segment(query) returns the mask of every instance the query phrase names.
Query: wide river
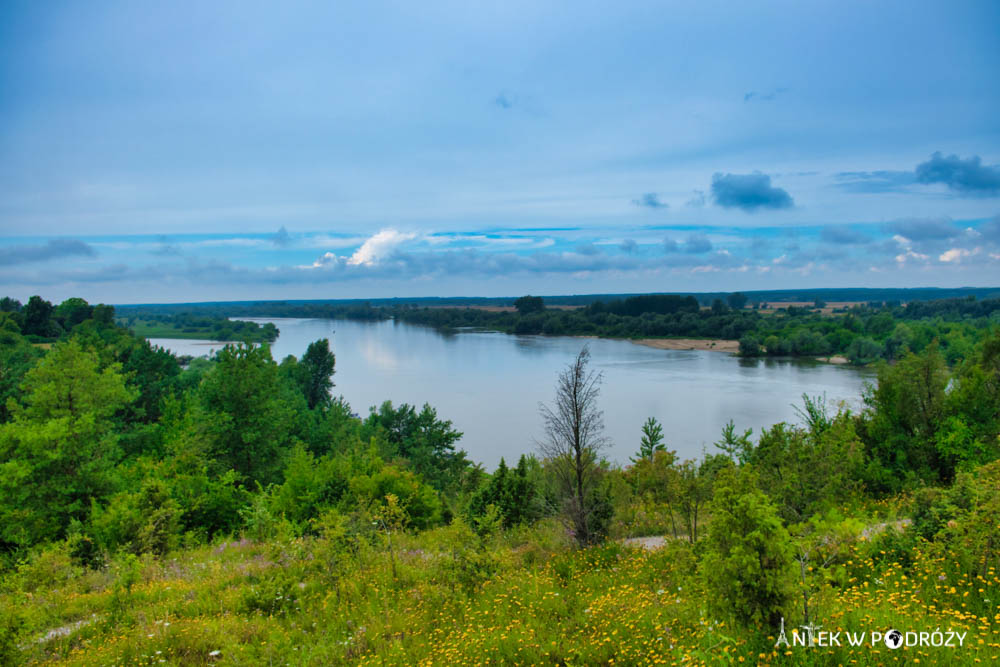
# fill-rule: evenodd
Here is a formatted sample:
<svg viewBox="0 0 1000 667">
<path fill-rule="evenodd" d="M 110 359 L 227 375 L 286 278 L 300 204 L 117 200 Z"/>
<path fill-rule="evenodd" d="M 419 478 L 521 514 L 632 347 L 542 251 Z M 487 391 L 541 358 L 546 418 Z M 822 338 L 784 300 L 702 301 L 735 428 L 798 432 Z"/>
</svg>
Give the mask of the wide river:
<svg viewBox="0 0 1000 667">
<path fill-rule="evenodd" d="M 558 374 L 572 362 L 584 344 L 590 344 L 593 369 L 603 374 L 600 401 L 610 442 L 605 454 L 611 460 L 625 465 L 638 448 L 643 423 L 650 415 L 663 422 L 666 444 L 684 458 L 699 458 L 718 439 L 722 426 L 732 418 L 740 429 L 759 429 L 781 421 L 797 422 L 802 393 L 825 397 L 831 405 L 842 400 L 857 409 L 865 382 L 872 379 L 869 372 L 813 362 L 740 359 L 723 352 L 658 350 L 626 341 L 480 333 L 441 334 L 432 329 L 392 322 L 304 319 L 266 319 L 280 328 L 280 336 L 272 346 L 273 357 L 279 361 L 287 355 L 301 356 L 310 342 L 327 337 L 336 356 L 335 395 L 342 395 L 359 415 L 386 400 L 420 406 L 428 402 L 464 436 L 458 445 L 491 471 L 502 456 L 511 464 L 522 453 L 537 451 L 535 441 L 544 435 L 539 403 L 552 403 Z M 179 339 L 150 339 L 152 343 L 180 354 L 203 355 L 222 344 Z"/>
</svg>

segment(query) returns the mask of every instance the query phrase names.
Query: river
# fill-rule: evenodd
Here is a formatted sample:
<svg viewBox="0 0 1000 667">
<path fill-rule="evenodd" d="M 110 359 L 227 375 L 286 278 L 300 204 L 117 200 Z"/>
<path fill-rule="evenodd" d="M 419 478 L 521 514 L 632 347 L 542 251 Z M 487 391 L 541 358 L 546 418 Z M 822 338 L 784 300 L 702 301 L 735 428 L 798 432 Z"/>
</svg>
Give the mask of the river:
<svg viewBox="0 0 1000 667">
<path fill-rule="evenodd" d="M 610 444 L 604 453 L 609 459 L 625 465 L 638 449 L 642 423 L 651 415 L 663 423 L 666 444 L 683 458 L 699 458 L 703 450 L 711 452 L 723 425 L 732 418 L 740 429 L 758 429 L 782 421 L 799 422 L 794 406 L 801 406 L 801 394 L 825 395 L 830 404 L 843 401 L 857 409 L 865 382 L 873 378 L 870 372 L 810 361 L 740 359 L 723 352 L 659 350 L 619 340 L 475 333 L 442 334 L 432 329 L 388 321 L 378 322 L 308 319 L 257 319 L 274 322 L 281 332 L 271 351 L 278 361 L 290 354 L 301 357 L 310 342 L 327 337 L 336 356 L 335 395 L 342 395 L 362 417 L 370 407 L 386 400 L 420 406 L 427 401 L 464 436 L 458 445 L 491 471 L 503 456 L 511 464 L 522 454 L 537 450 L 534 441 L 544 435 L 539 402 L 552 403 L 558 374 L 572 362 L 584 344 L 590 344 L 593 369 L 603 374 L 600 400 Z M 181 354 L 203 355 L 222 344 L 180 339 L 151 339 L 151 343 Z"/>
</svg>

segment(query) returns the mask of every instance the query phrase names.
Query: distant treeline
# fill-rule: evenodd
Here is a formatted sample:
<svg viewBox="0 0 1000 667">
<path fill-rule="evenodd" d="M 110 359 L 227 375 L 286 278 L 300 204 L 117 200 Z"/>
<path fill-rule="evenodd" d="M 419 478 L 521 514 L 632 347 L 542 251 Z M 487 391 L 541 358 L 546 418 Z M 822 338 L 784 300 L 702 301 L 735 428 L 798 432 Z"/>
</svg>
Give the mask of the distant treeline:
<svg viewBox="0 0 1000 667">
<path fill-rule="evenodd" d="M 116 305 L 116 311 L 121 315 L 127 315 L 132 311 L 167 313 L 188 312 L 214 312 L 236 317 L 330 317 L 329 312 L 339 312 L 344 308 L 358 307 L 364 312 L 370 307 L 422 306 L 427 307 L 440 306 L 459 307 L 486 306 L 511 307 L 518 296 L 503 297 L 417 297 L 370 299 L 330 299 L 308 300 L 203 302 L 169 304 L 146 304 Z M 973 296 L 979 299 L 1000 297 L 1000 287 L 977 288 L 964 287 L 956 288 L 840 288 L 768 290 L 744 292 L 748 303 L 784 303 L 824 301 L 828 302 L 903 303 Z M 542 295 L 546 304 L 562 306 L 584 306 L 600 301 L 604 302 L 617 301 L 646 294 L 623 293 L 619 294 L 558 295 Z M 709 306 L 717 299 L 725 301 L 731 292 L 676 292 L 656 294 L 666 296 L 692 296 L 701 306 Z"/>
<path fill-rule="evenodd" d="M 145 338 L 196 338 L 227 341 L 272 342 L 277 339 L 280 330 L 271 322 L 260 324 L 256 322 L 241 320 L 234 320 L 222 315 L 179 312 L 175 314 L 157 313 L 149 313 L 133 314 L 117 318 L 118 323 L 127 327 L 139 336 Z"/>
<path fill-rule="evenodd" d="M 750 293 L 729 293 L 713 300 L 707 309 L 695 295 L 653 294 L 595 301 L 579 308 L 555 308 L 543 297 L 526 296 L 510 301 L 514 309 L 490 310 L 479 307 L 442 307 L 436 300 L 431 307 L 399 301 L 381 302 L 252 302 L 185 305 L 193 313 L 207 317 L 304 317 L 369 320 L 393 319 L 446 331 L 477 329 L 524 335 L 579 335 L 624 338 L 652 338 L 685 337 L 740 340 L 740 355 L 813 357 L 843 355 L 854 364 L 867 364 L 879 359 L 894 360 L 908 352 L 920 352 L 936 339 L 950 364 L 966 357 L 974 345 L 1000 324 L 1000 298 L 979 299 L 974 295 L 930 301 L 869 301 L 825 315 L 819 310 L 826 302 L 815 294 L 821 292 L 833 299 L 844 296 L 835 290 L 811 290 L 793 294 L 798 298 L 813 294 L 812 306 L 789 306 L 772 313 L 761 311 Z M 120 306 L 119 315 L 129 318 L 178 317 L 170 312 L 182 306 Z M 891 296 L 905 291 L 911 297 L 921 293 L 939 293 L 947 290 L 866 290 L 867 295 Z"/>
<path fill-rule="evenodd" d="M 858 305 L 836 315 L 823 315 L 815 308 L 791 306 L 771 314 L 742 307 L 747 301 L 745 294 L 729 294 L 726 301 L 717 298 L 709 309 L 702 309 L 694 297 L 673 295 L 644 295 L 606 302 L 598 301 L 581 309 L 538 309 L 536 305 L 516 311 L 497 312 L 480 309 L 398 308 L 389 310 L 395 319 L 445 330 L 476 328 L 517 334 L 584 335 L 623 338 L 689 337 L 739 340 L 742 356 L 811 356 L 844 355 L 858 365 L 881 359 L 895 360 L 908 351 L 919 352 L 936 339 L 950 364 L 966 357 L 976 343 L 1000 323 L 1000 298 L 978 300 L 972 297 L 893 305 Z"/>
</svg>

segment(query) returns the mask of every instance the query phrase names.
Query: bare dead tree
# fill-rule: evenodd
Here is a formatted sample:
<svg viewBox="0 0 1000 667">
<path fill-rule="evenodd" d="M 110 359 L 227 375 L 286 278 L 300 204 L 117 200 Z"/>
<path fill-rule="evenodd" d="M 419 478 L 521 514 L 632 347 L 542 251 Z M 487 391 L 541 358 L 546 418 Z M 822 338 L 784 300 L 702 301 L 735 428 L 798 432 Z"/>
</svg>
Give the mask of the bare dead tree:
<svg viewBox="0 0 1000 667">
<path fill-rule="evenodd" d="M 597 454 L 609 444 L 604 435 L 603 411 L 599 410 L 597 401 L 603 377 L 601 373 L 589 370 L 590 352 L 588 346 L 584 346 L 573 363 L 559 375 L 556 388 L 556 397 L 552 407 L 540 403 L 540 412 L 544 422 L 545 438 L 537 444 L 542 455 L 549 460 L 557 480 L 563 503 L 562 511 L 580 545 L 591 544 L 598 536 L 593 531 L 592 518 L 596 505 L 594 491 L 601 473 Z"/>
</svg>

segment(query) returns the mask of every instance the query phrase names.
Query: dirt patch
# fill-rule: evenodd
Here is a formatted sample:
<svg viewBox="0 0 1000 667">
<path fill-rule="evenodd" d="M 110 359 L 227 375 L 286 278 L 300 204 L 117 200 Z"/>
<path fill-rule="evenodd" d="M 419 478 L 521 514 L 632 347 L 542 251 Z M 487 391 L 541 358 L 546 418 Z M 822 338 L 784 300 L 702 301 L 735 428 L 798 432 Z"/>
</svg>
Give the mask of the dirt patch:
<svg viewBox="0 0 1000 667">
<path fill-rule="evenodd" d="M 632 340 L 633 343 L 659 349 L 672 350 L 700 350 L 730 352 L 739 352 L 739 341 L 720 339 L 679 339 L 638 339 Z"/>
<path fill-rule="evenodd" d="M 647 536 L 645 537 L 639 537 L 625 538 L 622 542 L 625 546 L 636 547 L 648 550 L 653 550 L 658 549 L 664 546 L 666 542 L 666 537 L 662 536 Z"/>
<path fill-rule="evenodd" d="M 849 363 L 849 359 L 844 356 L 840 355 L 832 355 L 834 356 L 822 357 L 817 357 L 817 361 L 828 363 L 841 365 Z"/>
</svg>

